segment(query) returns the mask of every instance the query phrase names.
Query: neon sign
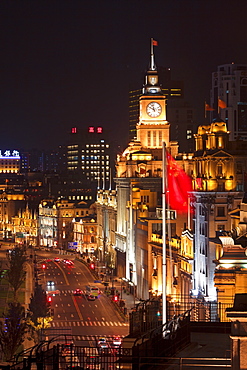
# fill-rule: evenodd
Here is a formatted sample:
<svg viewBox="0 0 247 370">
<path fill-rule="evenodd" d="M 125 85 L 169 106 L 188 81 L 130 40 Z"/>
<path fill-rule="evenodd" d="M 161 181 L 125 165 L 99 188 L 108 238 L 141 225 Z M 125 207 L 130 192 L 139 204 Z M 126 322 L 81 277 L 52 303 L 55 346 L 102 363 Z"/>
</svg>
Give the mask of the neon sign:
<svg viewBox="0 0 247 370">
<path fill-rule="evenodd" d="M 19 159 L 20 157 L 19 151 L 15 150 L 11 151 L 12 150 L 5 150 L 2 154 L 2 150 L 0 150 L 0 158 L 4 158 Z"/>
<path fill-rule="evenodd" d="M 102 134 L 103 132 L 103 128 L 101 127 L 96 127 L 96 128 L 92 126 L 91 125 L 88 129 L 88 132 L 91 133 L 95 133 Z"/>
</svg>

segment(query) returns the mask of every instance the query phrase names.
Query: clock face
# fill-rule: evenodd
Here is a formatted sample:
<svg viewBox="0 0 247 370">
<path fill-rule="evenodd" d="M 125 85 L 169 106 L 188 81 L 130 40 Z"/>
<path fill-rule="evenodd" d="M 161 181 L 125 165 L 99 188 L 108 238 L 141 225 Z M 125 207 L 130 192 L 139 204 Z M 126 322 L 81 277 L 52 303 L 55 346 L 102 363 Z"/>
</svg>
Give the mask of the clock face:
<svg viewBox="0 0 247 370">
<path fill-rule="evenodd" d="M 146 109 L 147 113 L 150 117 L 157 117 L 161 114 L 162 110 L 162 108 L 160 104 L 156 102 L 152 102 L 148 104 Z"/>
</svg>

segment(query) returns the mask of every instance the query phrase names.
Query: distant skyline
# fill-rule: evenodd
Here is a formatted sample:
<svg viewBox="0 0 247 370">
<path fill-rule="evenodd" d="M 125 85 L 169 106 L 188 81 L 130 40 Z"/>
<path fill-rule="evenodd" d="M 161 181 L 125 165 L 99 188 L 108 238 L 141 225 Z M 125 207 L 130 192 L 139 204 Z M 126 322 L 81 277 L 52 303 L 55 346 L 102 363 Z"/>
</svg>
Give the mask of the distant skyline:
<svg viewBox="0 0 247 370">
<path fill-rule="evenodd" d="M 216 71 L 218 65 L 230 63 L 247 63 L 247 35 L 246 22 L 247 0 L 157 0 L 153 3 L 149 1 L 129 0 L 92 0 L 88 2 L 83 0 L 19 1 L 0 2 L 0 23 L 1 45 L 0 71 L 1 75 L 0 114 L 1 129 L 0 149 L 7 148 L 12 149 L 27 148 L 52 149 L 65 142 L 66 138 L 72 127 L 102 126 L 111 131 L 113 140 L 122 147 L 127 143 L 129 122 L 128 111 L 128 92 L 131 87 L 141 88 L 144 80 L 144 75 L 149 63 L 150 41 L 151 36 L 159 42 L 155 50 L 155 59 L 157 66 L 170 67 L 173 80 L 184 80 L 185 98 L 197 111 L 198 125 L 204 123 L 204 100 L 209 101 L 212 72 Z"/>
</svg>

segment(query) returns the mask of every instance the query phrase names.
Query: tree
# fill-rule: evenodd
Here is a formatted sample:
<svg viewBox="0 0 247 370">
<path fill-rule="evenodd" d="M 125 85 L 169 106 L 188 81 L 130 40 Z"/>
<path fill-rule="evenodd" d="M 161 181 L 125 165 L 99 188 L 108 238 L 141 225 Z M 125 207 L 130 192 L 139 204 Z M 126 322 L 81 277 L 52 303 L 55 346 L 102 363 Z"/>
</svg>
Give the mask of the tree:
<svg viewBox="0 0 247 370">
<path fill-rule="evenodd" d="M 50 321 L 52 321 L 52 317 L 50 315 L 50 306 L 47 300 L 47 296 L 45 291 L 43 290 L 41 285 L 36 285 L 34 290 L 34 294 L 31 296 L 31 300 L 30 300 L 28 317 L 27 324 L 29 325 L 33 332 L 34 337 L 37 335 L 34 333 L 39 333 L 40 330 L 50 327 Z"/>
<path fill-rule="evenodd" d="M 16 301 L 17 296 L 17 292 L 25 280 L 26 272 L 24 269 L 24 264 L 26 263 L 27 259 L 24 248 L 22 247 L 17 246 L 10 252 L 12 253 L 7 253 L 8 267 L 8 271 L 6 275 L 6 279 L 12 287 L 14 292 L 14 301 Z"/>
<path fill-rule="evenodd" d="M 13 357 L 19 347 L 25 339 L 25 334 L 27 329 L 27 325 L 25 319 L 25 311 L 23 306 L 18 302 L 13 302 L 8 304 L 8 308 L 4 322 L 0 321 L 0 347 L 5 357 L 5 361 L 10 361 Z"/>
</svg>

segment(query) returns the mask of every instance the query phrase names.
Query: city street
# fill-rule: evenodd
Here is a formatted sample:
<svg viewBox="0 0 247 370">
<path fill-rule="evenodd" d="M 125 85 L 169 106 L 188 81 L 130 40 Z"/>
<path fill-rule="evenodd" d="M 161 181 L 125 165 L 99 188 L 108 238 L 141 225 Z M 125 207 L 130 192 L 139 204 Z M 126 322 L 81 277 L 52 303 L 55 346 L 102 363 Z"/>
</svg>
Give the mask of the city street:
<svg viewBox="0 0 247 370">
<path fill-rule="evenodd" d="M 51 336 L 71 332 L 77 345 L 82 341 L 87 341 L 93 346 L 100 335 L 109 338 L 116 335 L 122 337 L 128 335 L 128 324 L 120 316 L 111 303 L 109 298 L 103 292 L 105 287 L 100 283 L 95 283 L 93 276 L 85 265 L 73 257 L 65 255 L 51 254 L 49 252 L 37 251 L 37 264 L 39 271 L 39 282 L 48 293 L 51 301 L 51 309 L 54 319 L 51 323 Z M 92 301 L 88 299 L 85 293 L 86 287 L 89 284 L 97 286 L 100 291 L 99 297 Z M 81 289 L 82 295 L 74 295 L 75 289 Z M 63 262 L 64 259 L 73 262 L 70 264 Z"/>
</svg>

